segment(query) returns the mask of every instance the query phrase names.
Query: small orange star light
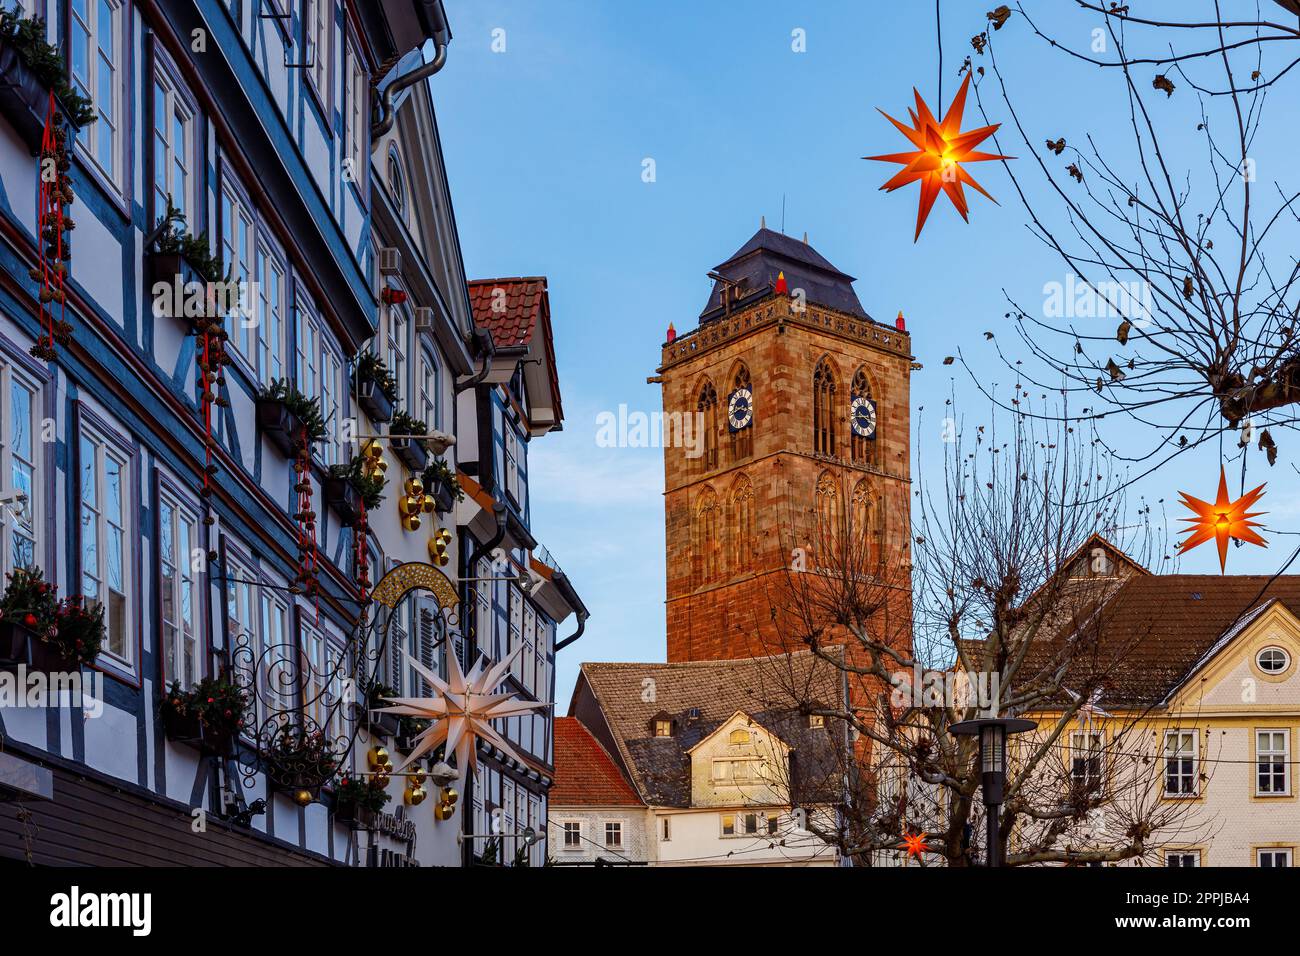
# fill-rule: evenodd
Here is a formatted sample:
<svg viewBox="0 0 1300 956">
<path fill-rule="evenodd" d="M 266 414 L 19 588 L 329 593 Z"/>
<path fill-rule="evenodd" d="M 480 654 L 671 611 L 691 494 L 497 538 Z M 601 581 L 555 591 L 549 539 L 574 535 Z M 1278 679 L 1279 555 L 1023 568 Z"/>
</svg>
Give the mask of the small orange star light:
<svg viewBox="0 0 1300 956">
<path fill-rule="evenodd" d="M 1010 159 L 1014 157 L 975 151 L 974 147 L 995 133 L 1000 123 L 961 133 L 961 122 L 971 75 L 968 71 L 942 122 L 935 119 L 914 87 L 916 110 L 908 110 L 913 125 L 909 127 L 880 111 L 915 147 L 916 151 L 867 157 L 863 159 L 902 164 L 904 168 L 880 188 L 891 192 L 914 181 L 922 183 L 914 243 L 916 241 L 940 192 L 945 192 L 964 220 L 968 221 L 968 206 L 963 187 L 963 182 L 996 203 L 992 196 L 979 185 L 963 167 L 963 163 Z"/>
<path fill-rule="evenodd" d="M 1217 541 L 1222 573 L 1226 569 L 1227 541 L 1231 538 L 1265 547 L 1266 541 L 1252 529 L 1261 523 L 1249 519 L 1265 513 L 1248 511 L 1262 495 L 1265 485 L 1261 485 L 1234 501 L 1229 500 L 1225 474 L 1222 466 L 1216 501 L 1212 504 L 1202 501 L 1184 492 L 1180 492 L 1184 505 L 1195 513 L 1197 517 L 1180 519 L 1190 523 L 1189 537 L 1177 545 L 1183 553 L 1213 538 Z"/>
<path fill-rule="evenodd" d="M 904 833 L 903 837 L 905 848 L 907 849 L 908 857 L 920 857 L 922 853 L 928 852 L 928 847 L 924 841 L 928 834 L 922 832 L 917 834 Z"/>
</svg>

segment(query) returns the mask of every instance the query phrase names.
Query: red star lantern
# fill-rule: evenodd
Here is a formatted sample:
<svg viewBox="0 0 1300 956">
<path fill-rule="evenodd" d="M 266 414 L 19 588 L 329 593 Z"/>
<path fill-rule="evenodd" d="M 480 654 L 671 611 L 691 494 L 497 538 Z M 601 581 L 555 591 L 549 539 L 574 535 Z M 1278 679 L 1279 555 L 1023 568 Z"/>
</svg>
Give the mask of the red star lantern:
<svg viewBox="0 0 1300 956">
<path fill-rule="evenodd" d="M 922 853 L 928 852 L 928 847 L 924 841 L 928 834 L 923 833 L 915 834 L 904 833 L 903 837 L 904 845 L 907 851 L 909 858 L 915 857 L 919 858 Z"/>
<path fill-rule="evenodd" d="M 910 152 L 863 157 L 870 160 L 902 164 L 904 168 L 880 188 L 890 192 L 913 182 L 921 182 L 921 191 L 915 237 L 916 242 L 940 191 L 947 195 L 964 220 L 968 221 L 968 205 L 962 184 L 968 185 L 994 202 L 993 197 L 979 185 L 963 167 L 963 163 L 1010 159 L 1014 157 L 975 151 L 974 147 L 995 133 L 1000 123 L 965 132 L 961 132 L 961 122 L 971 75 L 968 71 L 944 119 L 940 122 L 931 114 L 918 91 L 914 89 L 916 108 L 908 111 L 913 125 L 909 127 L 883 112 L 879 111 L 917 148 Z"/>
<path fill-rule="evenodd" d="M 1225 473 L 1222 466 L 1216 501 L 1212 505 L 1180 491 L 1183 504 L 1195 513 L 1196 517 L 1180 519 L 1191 524 L 1188 538 L 1177 545 L 1183 553 L 1211 539 L 1216 540 L 1221 564 L 1221 574 L 1225 569 L 1228 542 L 1230 538 L 1266 547 L 1266 541 L 1252 529 L 1261 524 L 1249 519 L 1265 513 L 1248 511 L 1262 495 L 1265 485 L 1261 485 L 1234 501 L 1229 500 Z"/>
</svg>

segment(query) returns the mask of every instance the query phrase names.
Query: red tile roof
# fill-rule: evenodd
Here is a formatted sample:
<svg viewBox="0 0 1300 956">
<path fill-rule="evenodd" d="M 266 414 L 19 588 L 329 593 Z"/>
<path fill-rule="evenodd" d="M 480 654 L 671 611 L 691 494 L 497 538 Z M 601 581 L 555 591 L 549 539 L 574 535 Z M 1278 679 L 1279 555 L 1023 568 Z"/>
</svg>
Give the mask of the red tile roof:
<svg viewBox="0 0 1300 956">
<path fill-rule="evenodd" d="M 489 330 L 498 349 L 528 345 L 537 326 L 537 321 L 547 297 L 547 281 L 545 277 L 522 277 L 493 279 L 471 280 L 468 284 L 471 304 L 476 325 Z"/>
<path fill-rule="evenodd" d="M 545 358 L 546 374 L 552 394 L 548 402 L 538 402 L 553 406 L 557 422 L 563 419 L 563 414 L 552 333 L 549 297 L 546 276 L 473 279 L 468 284 L 471 307 L 476 325 L 489 331 L 497 349 L 529 347 L 532 356 Z M 540 336 L 538 343 L 534 344 L 534 335 Z"/>
<path fill-rule="evenodd" d="M 603 806 L 644 806 L 643 802 L 623 775 L 612 757 L 579 720 L 573 717 L 556 717 L 555 722 L 555 778 L 549 793 L 549 804 L 553 807 Z"/>
</svg>

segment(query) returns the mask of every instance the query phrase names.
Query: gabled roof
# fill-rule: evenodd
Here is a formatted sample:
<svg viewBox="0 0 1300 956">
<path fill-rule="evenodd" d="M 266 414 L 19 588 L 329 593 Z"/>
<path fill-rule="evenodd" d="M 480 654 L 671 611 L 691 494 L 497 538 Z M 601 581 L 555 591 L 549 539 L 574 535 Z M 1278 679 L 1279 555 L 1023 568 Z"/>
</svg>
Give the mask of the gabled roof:
<svg viewBox="0 0 1300 956">
<path fill-rule="evenodd" d="M 805 799 L 826 784 L 837 758 L 832 720 L 825 728 L 811 729 L 798 707 L 800 701 L 839 706 L 844 699 L 843 675 L 840 669 L 807 651 L 764 658 L 676 663 L 583 663 L 570 712 L 575 710 L 580 694 L 593 694 L 639 795 L 652 806 L 690 807 L 690 749 L 741 711 L 793 748 L 798 755 L 793 785 Z M 660 714 L 670 714 L 675 723 L 672 737 L 655 737 L 652 732 L 651 721 Z"/>
<path fill-rule="evenodd" d="M 1093 623 L 1098 637 L 1097 654 L 1072 660 L 1064 682 L 1067 687 L 1096 675 L 1104 680 L 1102 703 L 1112 705 L 1152 705 L 1160 702 L 1213 657 L 1212 650 L 1223 647 L 1268 605 L 1278 600 L 1294 615 L 1300 610 L 1300 576 L 1211 575 L 1148 575 L 1132 577 L 1101 606 Z M 1036 660 L 1045 660 L 1061 651 L 1071 635 L 1064 629 L 1027 659 L 1023 673 L 1029 677 Z"/>
<path fill-rule="evenodd" d="M 555 721 L 554 741 L 555 767 L 554 782 L 549 792 L 550 807 L 645 806 L 643 802 L 610 755 L 585 726 L 574 717 L 558 717 Z"/>
<path fill-rule="evenodd" d="M 549 296 L 546 277 L 535 276 L 470 280 L 468 285 L 471 308 L 476 325 L 487 330 L 498 352 L 517 353 L 521 359 L 535 360 L 525 367 L 525 379 L 530 392 L 530 403 L 537 408 L 548 408 L 554 416 L 554 427 L 559 428 L 563 416 L 552 332 Z M 536 394 L 530 390 L 548 388 L 549 395 Z"/>
<path fill-rule="evenodd" d="M 789 290 L 803 289 L 807 302 L 870 319 L 853 289 L 854 278 L 840 271 L 808 244 L 763 227 L 759 229 L 736 253 L 715 268 L 716 272 L 732 282 L 740 283 L 739 300 L 733 303 L 733 309 L 746 306 L 771 294 L 779 274 L 784 272 Z M 724 315 L 723 282 L 715 281 L 710 297 L 700 315 L 701 323 Z"/>
</svg>

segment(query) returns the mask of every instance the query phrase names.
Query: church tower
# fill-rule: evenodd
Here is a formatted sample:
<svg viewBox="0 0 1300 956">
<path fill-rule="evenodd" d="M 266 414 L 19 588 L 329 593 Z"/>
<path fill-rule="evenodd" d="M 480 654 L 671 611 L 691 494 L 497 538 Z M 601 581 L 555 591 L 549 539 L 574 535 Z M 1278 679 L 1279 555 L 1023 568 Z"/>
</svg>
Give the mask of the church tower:
<svg viewBox="0 0 1300 956">
<path fill-rule="evenodd" d="M 881 560 L 896 570 L 910 568 L 910 338 L 902 328 L 876 322 L 865 312 L 852 286 L 853 280 L 802 241 L 763 228 L 709 275 L 715 282 L 696 329 L 666 342 L 658 372 L 666 421 L 665 478 L 668 662 L 754 657 L 764 652 L 762 633 L 797 554 L 792 548 L 802 516 L 850 516 Z M 910 587 L 902 586 L 890 613 L 910 616 Z M 702 422 L 702 435 L 676 427 Z"/>
</svg>

